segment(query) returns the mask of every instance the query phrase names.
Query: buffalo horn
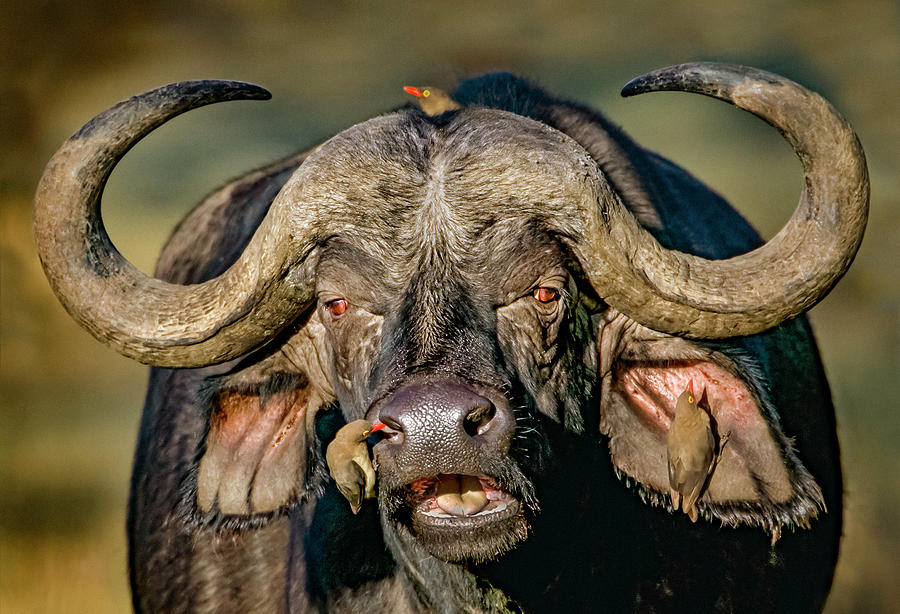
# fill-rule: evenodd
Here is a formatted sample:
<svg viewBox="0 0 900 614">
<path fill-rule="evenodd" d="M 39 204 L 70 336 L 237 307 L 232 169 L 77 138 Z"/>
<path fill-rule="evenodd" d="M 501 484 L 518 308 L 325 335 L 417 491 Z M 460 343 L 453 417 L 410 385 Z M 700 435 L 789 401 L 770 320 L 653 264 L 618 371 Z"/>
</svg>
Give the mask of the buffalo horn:
<svg viewBox="0 0 900 614">
<path fill-rule="evenodd" d="M 694 92 L 725 100 L 762 118 L 782 133 L 801 160 L 804 178 L 800 201 L 790 220 L 771 240 L 753 251 L 728 259 L 711 260 L 662 247 L 629 213 L 615 194 L 601 186 L 596 190 L 593 211 L 589 213 L 582 257 L 590 281 L 609 304 L 647 327 L 660 331 L 695 338 L 724 338 L 758 333 L 802 313 L 823 298 L 847 270 L 860 245 L 867 219 L 869 186 L 864 151 L 850 126 L 826 100 L 795 83 L 774 74 L 742 66 L 711 63 L 692 63 L 661 69 L 636 78 L 624 87 L 623 96 L 663 90 Z"/>
<path fill-rule="evenodd" d="M 170 119 L 193 108 L 222 101 L 270 98 L 269 92 L 252 84 L 224 81 L 193 81 L 168 85 L 128 99 L 94 118 L 63 144 L 47 165 L 37 190 L 35 213 L 36 242 L 43 268 L 57 296 L 73 318 L 100 340 L 124 355 L 150 365 L 170 367 L 196 367 L 228 361 L 262 345 L 308 305 L 314 296 L 302 259 L 310 250 L 311 240 L 294 229 L 289 237 L 269 213 L 238 261 L 218 278 L 194 285 L 174 285 L 142 274 L 114 248 L 100 218 L 100 200 L 107 179 L 120 158 L 145 135 Z M 301 256 L 287 260 L 287 249 Z"/>
</svg>

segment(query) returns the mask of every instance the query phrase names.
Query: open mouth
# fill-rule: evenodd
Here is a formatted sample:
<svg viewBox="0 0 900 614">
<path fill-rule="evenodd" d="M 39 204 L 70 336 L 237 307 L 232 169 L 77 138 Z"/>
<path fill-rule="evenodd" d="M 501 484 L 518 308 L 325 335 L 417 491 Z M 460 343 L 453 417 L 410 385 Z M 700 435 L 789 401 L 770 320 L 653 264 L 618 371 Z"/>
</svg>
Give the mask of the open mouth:
<svg viewBox="0 0 900 614">
<path fill-rule="evenodd" d="M 440 474 L 436 476 L 417 479 L 406 487 L 405 507 L 411 514 L 407 526 L 420 544 L 436 557 L 448 561 L 469 561 L 480 562 L 490 560 L 511 549 L 527 538 L 529 526 L 525 514 L 525 506 L 521 500 L 500 486 L 500 481 L 487 475 Z"/>
<path fill-rule="evenodd" d="M 409 486 L 410 496 L 410 504 L 417 522 L 435 525 L 454 526 L 478 524 L 506 519 L 518 512 L 520 507 L 517 499 L 511 494 L 501 489 L 492 477 L 454 474 L 442 474 L 438 476 L 416 480 Z"/>
</svg>

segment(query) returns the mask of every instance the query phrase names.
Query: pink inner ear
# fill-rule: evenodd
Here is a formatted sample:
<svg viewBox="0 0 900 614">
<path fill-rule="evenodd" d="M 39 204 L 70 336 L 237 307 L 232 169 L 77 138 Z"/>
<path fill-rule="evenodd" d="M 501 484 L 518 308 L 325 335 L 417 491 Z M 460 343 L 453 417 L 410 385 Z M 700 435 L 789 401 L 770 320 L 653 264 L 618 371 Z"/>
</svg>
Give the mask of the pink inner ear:
<svg viewBox="0 0 900 614">
<path fill-rule="evenodd" d="M 644 425 L 664 439 L 669 429 L 678 396 L 692 383 L 695 394 L 700 400 L 700 405 L 708 410 L 716 421 L 720 437 L 730 432 L 735 437 L 740 437 L 741 431 L 751 425 L 757 428 L 766 426 L 754 399 L 742 381 L 724 369 L 710 362 L 693 362 L 671 366 L 631 365 L 619 371 L 619 387 L 631 407 Z"/>
<path fill-rule="evenodd" d="M 668 492 L 666 453 L 668 430 L 674 415 L 677 398 L 693 379 L 694 393 L 703 408 L 710 412 L 719 441 L 729 438 L 702 500 L 720 503 L 767 499 L 773 502 L 785 502 L 792 496 L 793 490 L 783 451 L 784 440 L 775 427 L 771 428 L 755 397 L 741 379 L 718 365 L 707 361 L 685 361 L 666 364 L 628 363 L 619 365 L 611 394 L 619 396 L 625 403 L 605 401 L 603 429 L 610 437 L 610 449 L 613 460 L 618 468 L 647 487 L 662 493 Z"/>
<path fill-rule="evenodd" d="M 198 506 L 204 511 L 209 510 L 216 500 L 223 514 L 242 514 L 269 511 L 287 504 L 300 488 L 305 469 L 306 429 L 305 418 L 309 397 L 307 389 L 281 391 L 272 395 L 262 402 L 258 393 L 225 392 L 217 400 L 217 405 L 210 418 L 210 428 L 206 443 L 206 451 L 198 469 Z"/>
</svg>

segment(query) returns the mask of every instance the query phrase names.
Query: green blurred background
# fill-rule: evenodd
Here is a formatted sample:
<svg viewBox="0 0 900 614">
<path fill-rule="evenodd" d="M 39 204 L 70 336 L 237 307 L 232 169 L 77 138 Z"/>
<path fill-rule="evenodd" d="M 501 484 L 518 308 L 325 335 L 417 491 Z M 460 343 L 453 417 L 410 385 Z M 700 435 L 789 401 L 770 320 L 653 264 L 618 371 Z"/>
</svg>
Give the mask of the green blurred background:
<svg viewBox="0 0 900 614">
<path fill-rule="evenodd" d="M 102 347 L 68 318 L 49 291 L 31 245 L 31 198 L 42 167 L 59 144 L 91 116 L 123 98 L 167 82 L 201 78 L 231 78 L 256 82 L 273 91 L 273 101 L 233 103 L 195 111 L 175 120 L 140 143 L 115 172 L 106 193 L 104 216 L 112 237 L 124 254 L 147 273 L 173 224 L 206 192 L 233 176 L 320 140 L 343 128 L 404 102 L 401 85 L 426 83 L 450 88 L 460 76 L 503 67 L 531 76 L 551 90 L 599 107 L 642 143 L 681 163 L 730 199 L 769 237 L 791 213 L 802 181 L 798 162 L 774 130 L 722 103 L 683 94 L 661 94 L 622 100 L 617 91 L 632 77 L 659 66 L 694 60 L 723 60 L 755 65 L 787 75 L 824 94 L 851 120 L 867 151 L 872 182 L 872 212 L 866 238 L 851 272 L 811 314 L 831 381 L 837 406 L 846 480 L 846 535 L 828 612 L 895 611 L 900 605 L 896 567 L 900 557 L 900 418 L 900 180 L 900 5 L 894 0 L 766 1 L 731 4 L 718 0 L 601 3 L 509 2 L 382 3 L 209 0 L 84 1 L 4 0 L 0 5 L 0 206 L 2 213 L 2 309 L 0 351 L 0 608 L 4 612 L 121 612 L 130 608 L 126 576 L 124 521 L 129 474 L 146 377 L 146 369 Z"/>
</svg>

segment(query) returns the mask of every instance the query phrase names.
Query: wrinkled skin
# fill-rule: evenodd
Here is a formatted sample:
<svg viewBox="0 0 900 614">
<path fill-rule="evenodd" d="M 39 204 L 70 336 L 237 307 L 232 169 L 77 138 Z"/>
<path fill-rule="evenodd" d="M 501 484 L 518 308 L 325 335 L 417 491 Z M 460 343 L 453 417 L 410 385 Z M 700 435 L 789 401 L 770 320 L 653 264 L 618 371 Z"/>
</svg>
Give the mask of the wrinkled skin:
<svg viewBox="0 0 900 614">
<path fill-rule="evenodd" d="M 644 329 L 597 298 L 564 240 L 543 228 L 531 202 L 553 205 L 553 189 L 517 184 L 511 152 L 487 142 L 474 149 L 465 141 L 469 109 L 435 119 L 406 107 L 392 121 L 391 159 L 379 167 L 375 153 L 352 151 L 369 172 L 346 193 L 372 202 L 372 216 L 353 221 L 358 231 L 333 236 L 319 247 L 315 260 L 317 304 L 275 340 L 249 357 L 202 370 L 152 369 L 134 470 L 129 518 L 130 564 L 135 607 L 140 611 L 614 611 L 817 611 L 831 583 L 841 524 L 841 480 L 831 398 L 808 324 L 802 316 L 761 335 L 718 342 L 688 341 Z M 652 484 L 655 467 L 632 452 L 640 447 L 630 381 L 657 395 L 699 370 L 716 377 L 733 377 L 752 400 L 766 444 L 771 447 L 788 492 L 755 506 L 716 505 L 712 483 L 706 512 L 696 524 L 667 508 L 667 500 Z M 628 207 L 664 246 L 720 259 L 758 246 L 759 237 L 725 202 L 675 165 L 641 149 L 600 115 L 569 103 L 542 111 L 543 93 L 501 76 L 495 91 L 490 80 L 467 82 L 453 97 L 464 105 L 474 100 L 536 118 L 575 137 L 587 125 L 596 160 Z M 305 157 L 300 155 L 241 179 L 208 198 L 177 229 L 160 259 L 157 275 L 174 283 L 194 283 L 216 276 L 237 258 L 277 192 Z M 388 434 L 375 444 L 380 496 L 354 516 L 324 471 L 323 450 L 343 422 L 361 418 L 386 421 Z M 295 456 L 264 458 L 250 468 L 214 450 L 245 450 L 228 438 L 244 398 L 258 399 L 259 407 L 302 406 L 298 426 L 285 431 Z M 487 476 L 509 504 L 494 520 L 465 515 L 433 521 L 414 510 L 423 502 L 409 491 L 413 485 L 428 490 L 437 475 Z M 508 201 L 508 216 L 485 218 L 482 202 Z M 256 472 L 230 495 L 229 470 Z M 396 158 L 408 173 L 401 179 L 390 175 Z M 780 540 L 769 546 L 774 525 L 786 528 Z M 347 310 L 334 316 L 336 299 L 346 299 Z M 285 466 L 298 476 L 281 484 Z M 268 502 L 261 492 L 286 494 Z"/>
</svg>

